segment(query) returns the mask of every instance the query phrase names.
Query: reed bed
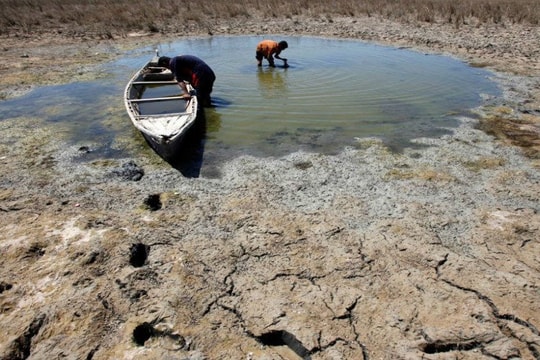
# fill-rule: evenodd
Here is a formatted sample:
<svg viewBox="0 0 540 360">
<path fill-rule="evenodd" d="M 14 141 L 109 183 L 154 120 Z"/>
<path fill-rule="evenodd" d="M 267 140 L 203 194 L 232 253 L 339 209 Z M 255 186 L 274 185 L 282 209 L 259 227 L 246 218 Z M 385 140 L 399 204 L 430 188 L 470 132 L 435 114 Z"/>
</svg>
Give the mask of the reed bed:
<svg viewBox="0 0 540 360">
<path fill-rule="evenodd" d="M 536 0 L 340 0 L 333 1 L 321 0 L 245 0 L 238 1 L 222 0 L 114 0 L 0 0 L 0 35 L 27 34 L 56 31 L 66 34 L 84 33 L 115 34 L 137 31 L 152 31 L 156 32 L 174 29 L 175 24 L 191 22 L 210 28 L 212 24 L 220 20 L 239 19 L 256 19 L 307 17 L 325 17 L 329 19 L 340 16 L 356 17 L 367 16 L 378 16 L 396 21 L 409 22 L 449 23 L 458 27 L 464 24 L 525 24 L 536 26 L 540 24 L 540 1 Z"/>
</svg>

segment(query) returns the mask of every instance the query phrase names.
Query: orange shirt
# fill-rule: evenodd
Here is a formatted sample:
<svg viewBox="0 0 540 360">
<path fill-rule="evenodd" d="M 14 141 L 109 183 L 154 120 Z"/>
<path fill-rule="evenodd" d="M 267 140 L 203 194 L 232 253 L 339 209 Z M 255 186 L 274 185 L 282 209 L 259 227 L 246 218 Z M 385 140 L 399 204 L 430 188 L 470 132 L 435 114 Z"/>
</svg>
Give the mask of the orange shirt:
<svg viewBox="0 0 540 360">
<path fill-rule="evenodd" d="M 262 40 L 257 46 L 256 51 L 261 53 L 267 58 L 271 55 L 277 53 L 279 54 L 280 50 L 279 47 L 278 42 L 271 40 Z"/>
</svg>

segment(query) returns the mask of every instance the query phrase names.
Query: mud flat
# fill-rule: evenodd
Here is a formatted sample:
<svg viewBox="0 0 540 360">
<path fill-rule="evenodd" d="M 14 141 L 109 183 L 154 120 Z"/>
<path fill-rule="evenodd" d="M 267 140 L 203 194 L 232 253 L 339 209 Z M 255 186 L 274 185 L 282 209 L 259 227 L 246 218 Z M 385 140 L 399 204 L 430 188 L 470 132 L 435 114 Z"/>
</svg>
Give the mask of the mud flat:
<svg viewBox="0 0 540 360">
<path fill-rule="evenodd" d="M 357 144 L 334 156 L 298 152 L 278 159 L 260 159 L 247 154 L 221 165 L 218 176 L 190 178 L 144 154 L 134 159 L 86 160 L 93 142 L 69 146 L 56 140 L 54 127 L 37 127 L 33 118 L 2 119 L 0 126 L 3 138 L 0 144 L 0 246 L 2 257 L 0 272 L 0 358 L 175 359 L 491 359 L 540 359 L 540 283 L 538 131 L 539 100 L 539 28 L 516 27 L 475 27 L 456 29 L 439 25 L 398 24 L 372 18 L 331 20 L 288 19 L 262 23 L 217 23 L 211 31 L 217 34 L 252 33 L 288 33 L 357 38 L 454 56 L 495 70 L 504 93 L 501 99 L 490 99 L 478 111 L 483 120 L 464 117 L 451 136 L 415 140 L 421 147 L 394 154 L 377 139 L 359 139 Z M 150 40 L 133 36 L 98 42 L 55 38 L 33 39 L 34 44 L 16 47 L 15 38 L 3 38 L 2 81 L 6 98 L 39 84 L 94 76 L 92 65 Z M 193 28 L 177 36 L 207 35 L 205 30 Z"/>
</svg>

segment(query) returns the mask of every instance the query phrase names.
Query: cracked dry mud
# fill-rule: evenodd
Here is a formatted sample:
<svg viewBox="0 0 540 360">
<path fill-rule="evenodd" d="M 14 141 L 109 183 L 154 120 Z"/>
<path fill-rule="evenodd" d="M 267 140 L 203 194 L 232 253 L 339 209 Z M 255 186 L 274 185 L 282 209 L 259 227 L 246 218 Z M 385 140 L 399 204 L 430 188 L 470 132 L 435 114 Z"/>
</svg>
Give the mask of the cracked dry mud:
<svg viewBox="0 0 540 360">
<path fill-rule="evenodd" d="M 134 159 L 90 161 L 82 148 L 96 146 L 90 142 L 70 147 L 56 140 L 54 125 L 36 127 L 34 119 L 5 119 L 0 122 L 3 138 L 1 143 L 0 240 L 2 263 L 0 270 L 0 358 L 5 359 L 508 359 L 540 359 L 539 166 L 534 144 L 523 149 L 507 138 L 497 139 L 478 129 L 478 120 L 463 117 L 455 133 L 436 139 L 416 139 L 423 147 L 394 154 L 376 139 L 359 139 L 357 145 L 333 156 L 297 152 L 278 159 L 261 159 L 244 155 L 221 165 L 218 177 L 186 178 L 148 153 Z M 439 39 L 431 49 L 469 58 L 462 51 L 485 60 L 494 56 L 467 43 L 493 41 L 472 32 L 453 33 L 451 29 L 419 28 L 385 22 L 371 24 L 372 18 L 353 22 L 334 22 L 318 29 L 320 35 L 346 36 L 371 34 L 369 39 L 422 47 L 428 38 Z M 494 69 L 515 66 L 523 75 L 500 73 L 504 96 L 478 111 L 490 119 L 510 114 L 512 120 L 535 134 L 537 121 L 538 63 L 513 61 L 502 39 L 512 39 L 512 29 L 501 30 Z M 513 52 L 538 54 L 539 41 L 534 47 Z M 316 33 L 314 24 L 303 22 L 305 33 Z M 257 23 L 244 30 L 257 32 Z M 127 168 L 138 176 L 124 176 Z M 131 40 L 117 40 L 123 46 Z"/>
</svg>

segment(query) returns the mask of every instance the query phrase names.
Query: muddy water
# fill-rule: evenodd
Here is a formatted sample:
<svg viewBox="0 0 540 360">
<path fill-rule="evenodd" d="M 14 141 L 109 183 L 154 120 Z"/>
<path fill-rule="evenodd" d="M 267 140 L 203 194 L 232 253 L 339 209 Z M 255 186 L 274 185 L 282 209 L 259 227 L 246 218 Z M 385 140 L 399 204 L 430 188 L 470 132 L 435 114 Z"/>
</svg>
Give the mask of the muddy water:
<svg viewBox="0 0 540 360">
<path fill-rule="evenodd" d="M 162 55 L 192 54 L 201 57 L 212 67 L 217 75 L 213 96 L 214 107 L 204 109 L 204 157 L 210 160 L 245 153 L 264 156 L 280 155 L 299 150 L 335 153 L 361 137 L 379 137 L 395 150 L 409 145 L 413 138 L 440 136 L 456 125 L 456 115 L 467 114 L 470 109 L 480 105 L 483 97 L 496 94 L 498 90 L 488 71 L 471 67 L 453 58 L 424 54 L 409 50 L 379 46 L 359 41 L 327 39 L 310 37 L 286 37 L 290 47 L 281 54 L 289 60 L 290 67 L 283 69 L 281 61 L 276 60 L 277 68 L 270 68 L 266 62 L 258 68 L 254 56 L 256 44 L 264 37 L 240 36 L 192 39 L 169 43 L 153 44 L 127 53 L 120 60 L 105 65 L 102 70 L 109 74 L 97 81 L 39 88 L 26 96 L 2 103 L 2 117 L 33 116 L 57 124 L 58 132 L 75 143 L 97 138 L 103 146 L 98 152 L 111 156 L 116 152 L 122 153 L 122 147 L 110 150 L 117 137 L 132 137 L 142 143 L 142 139 L 132 127 L 123 107 L 122 98 L 123 89 L 130 76 L 152 56 L 156 47 Z"/>
</svg>

